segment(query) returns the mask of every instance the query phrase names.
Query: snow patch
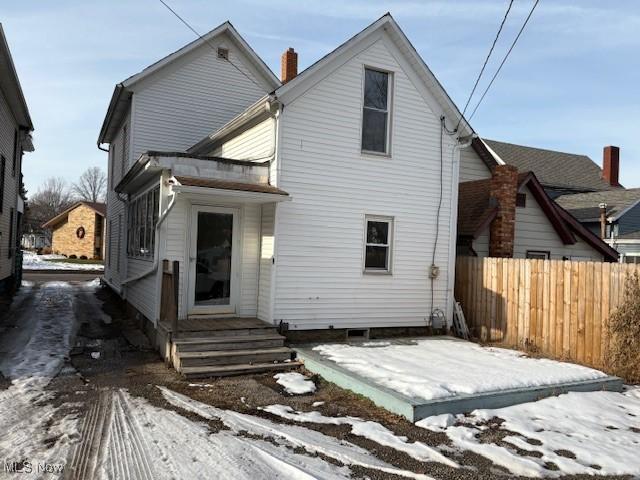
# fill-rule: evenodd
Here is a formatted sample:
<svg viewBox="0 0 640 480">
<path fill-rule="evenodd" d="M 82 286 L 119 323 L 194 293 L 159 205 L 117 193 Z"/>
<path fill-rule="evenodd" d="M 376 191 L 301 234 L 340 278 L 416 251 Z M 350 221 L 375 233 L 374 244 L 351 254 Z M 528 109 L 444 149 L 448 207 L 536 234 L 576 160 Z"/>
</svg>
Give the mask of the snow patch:
<svg viewBox="0 0 640 480">
<path fill-rule="evenodd" d="M 302 447 L 311 454 L 321 454 L 347 465 L 357 465 L 395 475 L 422 480 L 433 480 L 429 476 L 396 468 L 380 460 L 367 451 L 351 443 L 328 436 L 316 431 L 296 426 L 280 424 L 258 417 L 228 410 L 223 410 L 194 400 L 164 387 L 158 387 L 162 392 L 166 400 L 173 405 L 196 414 L 207 420 L 221 420 L 230 430 L 234 435 L 243 432 L 271 439 L 280 450 L 283 446 L 289 449 Z M 316 478 L 348 478 L 348 475 L 330 477 L 324 476 Z M 191 447 L 191 441 L 186 441 L 185 446 Z M 255 458 L 249 457 L 249 462 L 254 462 Z M 274 478 L 266 475 L 260 478 Z"/>
<path fill-rule="evenodd" d="M 346 424 L 351 426 L 351 433 L 373 441 L 381 445 L 386 446 L 405 453 L 417 460 L 437 462 L 454 467 L 460 466 L 442 454 L 436 449 L 419 442 L 409 443 L 407 437 L 396 435 L 381 424 L 371 421 L 366 421 L 356 417 L 327 417 L 316 411 L 306 412 L 295 411 L 289 406 L 275 404 L 260 408 L 262 410 L 289 420 L 300 422 L 306 422 L 337 425 Z"/>
<path fill-rule="evenodd" d="M 54 260 L 61 260 L 67 258 L 61 255 L 50 254 L 46 255 L 38 255 L 33 252 L 27 251 L 23 251 L 23 269 L 26 270 L 103 270 L 105 265 L 99 264 L 75 263 L 61 262 L 57 262 Z"/>
<path fill-rule="evenodd" d="M 640 387 L 629 387 L 624 393 L 606 392 L 573 392 L 537 401 L 494 410 L 476 410 L 469 416 L 459 415 L 454 419 L 463 426 L 448 426 L 444 430 L 457 448 L 473 451 L 508 469 L 512 474 L 541 477 L 568 475 L 640 475 L 640 458 L 637 454 L 640 449 Z M 541 457 L 521 456 L 515 450 L 490 443 L 480 443 L 475 434 L 488 428 L 486 422 L 495 417 L 505 420 L 499 428 L 516 433 L 505 437 L 504 441 L 524 450 L 540 452 Z M 550 461 L 559 467 L 559 471 L 548 470 L 543 466 Z M 556 453 L 561 450 L 572 452 L 576 459 Z M 421 421 L 415 425 L 423 426 Z"/>
<path fill-rule="evenodd" d="M 532 359 L 517 351 L 497 348 L 486 348 L 470 342 L 444 339 L 415 340 L 412 344 L 394 344 L 372 348 L 343 344 L 327 344 L 314 347 L 315 351 L 346 369 L 367 378 L 376 383 L 412 398 L 426 401 L 463 395 L 499 391 L 508 389 L 554 385 L 562 383 L 598 379 L 607 376 L 603 372 L 582 366 L 545 359 Z"/>
<path fill-rule="evenodd" d="M 434 431 L 440 431 L 445 429 L 451 426 L 455 423 L 455 416 L 451 414 L 442 414 L 425 418 L 415 423 L 416 426 Z"/>
<path fill-rule="evenodd" d="M 283 386 L 286 392 L 292 395 L 297 395 L 316 392 L 316 386 L 313 381 L 309 380 L 302 374 L 295 372 L 288 372 L 286 373 L 279 373 L 273 376 L 279 385 Z"/>
</svg>

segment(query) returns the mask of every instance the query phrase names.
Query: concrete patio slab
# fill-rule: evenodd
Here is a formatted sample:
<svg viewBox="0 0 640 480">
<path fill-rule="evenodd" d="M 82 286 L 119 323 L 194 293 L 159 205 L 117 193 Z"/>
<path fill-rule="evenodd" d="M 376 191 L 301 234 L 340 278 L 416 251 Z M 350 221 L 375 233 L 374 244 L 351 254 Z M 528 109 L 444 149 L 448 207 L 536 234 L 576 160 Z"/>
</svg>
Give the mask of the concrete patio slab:
<svg viewBox="0 0 640 480">
<path fill-rule="evenodd" d="M 458 394 L 453 396 L 431 400 L 411 397 L 391 389 L 344 367 L 313 350 L 318 344 L 293 346 L 306 369 L 341 387 L 362 395 L 370 399 L 377 405 L 406 418 L 413 423 L 427 417 L 447 413 L 455 414 L 468 412 L 478 409 L 495 409 L 538 400 L 543 398 L 573 391 L 582 392 L 606 390 L 620 392 L 623 387 L 623 382 L 619 377 L 605 376 L 601 378 L 531 387 L 515 388 L 471 394 Z M 425 340 L 424 339 L 376 339 L 381 342 L 406 342 L 412 340 Z M 430 337 L 437 341 L 437 337 Z"/>
</svg>

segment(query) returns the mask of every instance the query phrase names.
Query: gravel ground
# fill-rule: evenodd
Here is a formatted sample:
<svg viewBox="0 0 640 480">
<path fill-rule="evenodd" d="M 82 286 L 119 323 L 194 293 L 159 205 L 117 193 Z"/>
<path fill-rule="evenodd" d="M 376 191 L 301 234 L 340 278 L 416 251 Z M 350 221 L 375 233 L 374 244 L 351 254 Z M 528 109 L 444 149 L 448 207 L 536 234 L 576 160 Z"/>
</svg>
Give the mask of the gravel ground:
<svg viewBox="0 0 640 480">
<path fill-rule="evenodd" d="M 171 405 L 165 400 L 157 386 L 162 385 L 206 404 L 266 418 L 274 422 L 301 425 L 258 409 L 269 404 L 284 404 L 300 411 L 316 410 L 327 416 L 352 416 L 380 423 L 398 435 L 436 447 L 462 466 L 458 469 L 434 462 L 420 462 L 404 453 L 352 434 L 350 426 L 306 423 L 302 426 L 352 443 L 366 449 L 380 459 L 396 467 L 418 473 L 423 473 L 438 479 L 466 479 L 517 478 L 475 453 L 453 449 L 447 435 L 419 428 L 402 418 L 377 407 L 367 399 L 337 387 L 316 376 L 312 377 L 318 387 L 316 393 L 294 396 L 287 395 L 273 377 L 273 373 L 205 380 L 195 382 L 185 381 L 165 365 L 155 352 L 132 347 L 121 334 L 122 329 L 128 322 L 116 298 L 104 287 L 96 292 L 78 290 L 76 294 L 75 312 L 79 325 L 76 346 L 71 353 L 67 367 L 47 386 L 54 395 L 54 404 L 61 406 L 60 415 L 72 414 L 80 418 L 86 416 L 92 407 L 99 403 L 103 393 L 125 388 L 131 395 L 142 397 L 155 406 L 174 411 L 197 422 L 204 422 L 201 417 Z M 0 324 L 0 330 L 15 327 L 15 319 L 28 312 L 30 305 L 28 295 L 19 301 Z M 401 478 L 362 467 L 351 467 L 352 477 L 378 479 Z M 491 421 L 491 429 L 483 434 L 483 441 L 501 444 L 506 432 L 500 428 L 500 421 Z M 225 427 L 220 421 L 208 421 L 208 428 L 214 433 Z M 67 471 L 65 478 L 82 478 L 83 468 Z M 0 377 L 0 389 L 6 388 L 7 382 Z M 322 406 L 312 407 L 313 402 L 324 402 Z M 576 476 L 566 476 L 560 478 L 583 478 Z M 627 477 L 598 477 L 603 478 L 631 478 Z"/>
</svg>

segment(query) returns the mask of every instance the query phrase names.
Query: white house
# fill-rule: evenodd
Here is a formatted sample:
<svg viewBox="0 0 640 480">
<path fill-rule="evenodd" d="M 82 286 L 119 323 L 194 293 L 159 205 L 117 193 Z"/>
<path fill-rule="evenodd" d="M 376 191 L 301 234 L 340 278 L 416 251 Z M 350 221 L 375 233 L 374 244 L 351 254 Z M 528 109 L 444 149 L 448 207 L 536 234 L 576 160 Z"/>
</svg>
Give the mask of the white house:
<svg viewBox="0 0 640 480">
<path fill-rule="evenodd" d="M 31 135 L 33 125 L 2 26 L 0 23 L 0 292 L 20 286 L 21 268 L 20 243 L 20 232 L 24 210 L 24 200 L 20 195 L 20 191 L 23 153 L 33 151 Z"/>
<path fill-rule="evenodd" d="M 100 135 L 99 144 L 109 144 L 108 247 L 104 278 L 155 329 L 160 321 L 161 260 L 180 262 L 178 317 L 185 327 L 192 320 L 238 317 L 255 318 L 289 332 L 341 332 L 413 327 L 421 329 L 451 318 L 456 244 L 457 193 L 460 152 L 469 147 L 474 131 L 462 120 L 457 134 L 450 134 L 461 114 L 393 19 L 388 13 L 298 75 L 296 53 L 290 48 L 282 57 L 281 84 L 228 22 L 116 86 Z"/>
</svg>

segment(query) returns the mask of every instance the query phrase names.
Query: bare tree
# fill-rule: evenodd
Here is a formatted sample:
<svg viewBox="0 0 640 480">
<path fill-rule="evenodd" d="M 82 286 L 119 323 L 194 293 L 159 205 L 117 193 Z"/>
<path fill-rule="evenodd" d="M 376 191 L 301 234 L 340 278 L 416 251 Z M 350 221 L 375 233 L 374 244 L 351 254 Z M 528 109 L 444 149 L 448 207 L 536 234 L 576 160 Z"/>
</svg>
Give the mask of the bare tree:
<svg viewBox="0 0 640 480">
<path fill-rule="evenodd" d="M 61 213 L 72 205 L 74 201 L 74 197 L 65 180 L 61 178 L 51 177 L 44 182 L 28 203 L 28 207 L 24 224 L 26 231 L 41 231 L 41 225 L 50 219 Z"/>
<path fill-rule="evenodd" d="M 100 202 L 104 201 L 104 197 L 106 192 L 107 178 L 106 174 L 98 167 L 93 166 L 83 172 L 78 181 L 72 185 L 72 191 L 80 198 L 78 199 L 94 202 Z"/>
</svg>

